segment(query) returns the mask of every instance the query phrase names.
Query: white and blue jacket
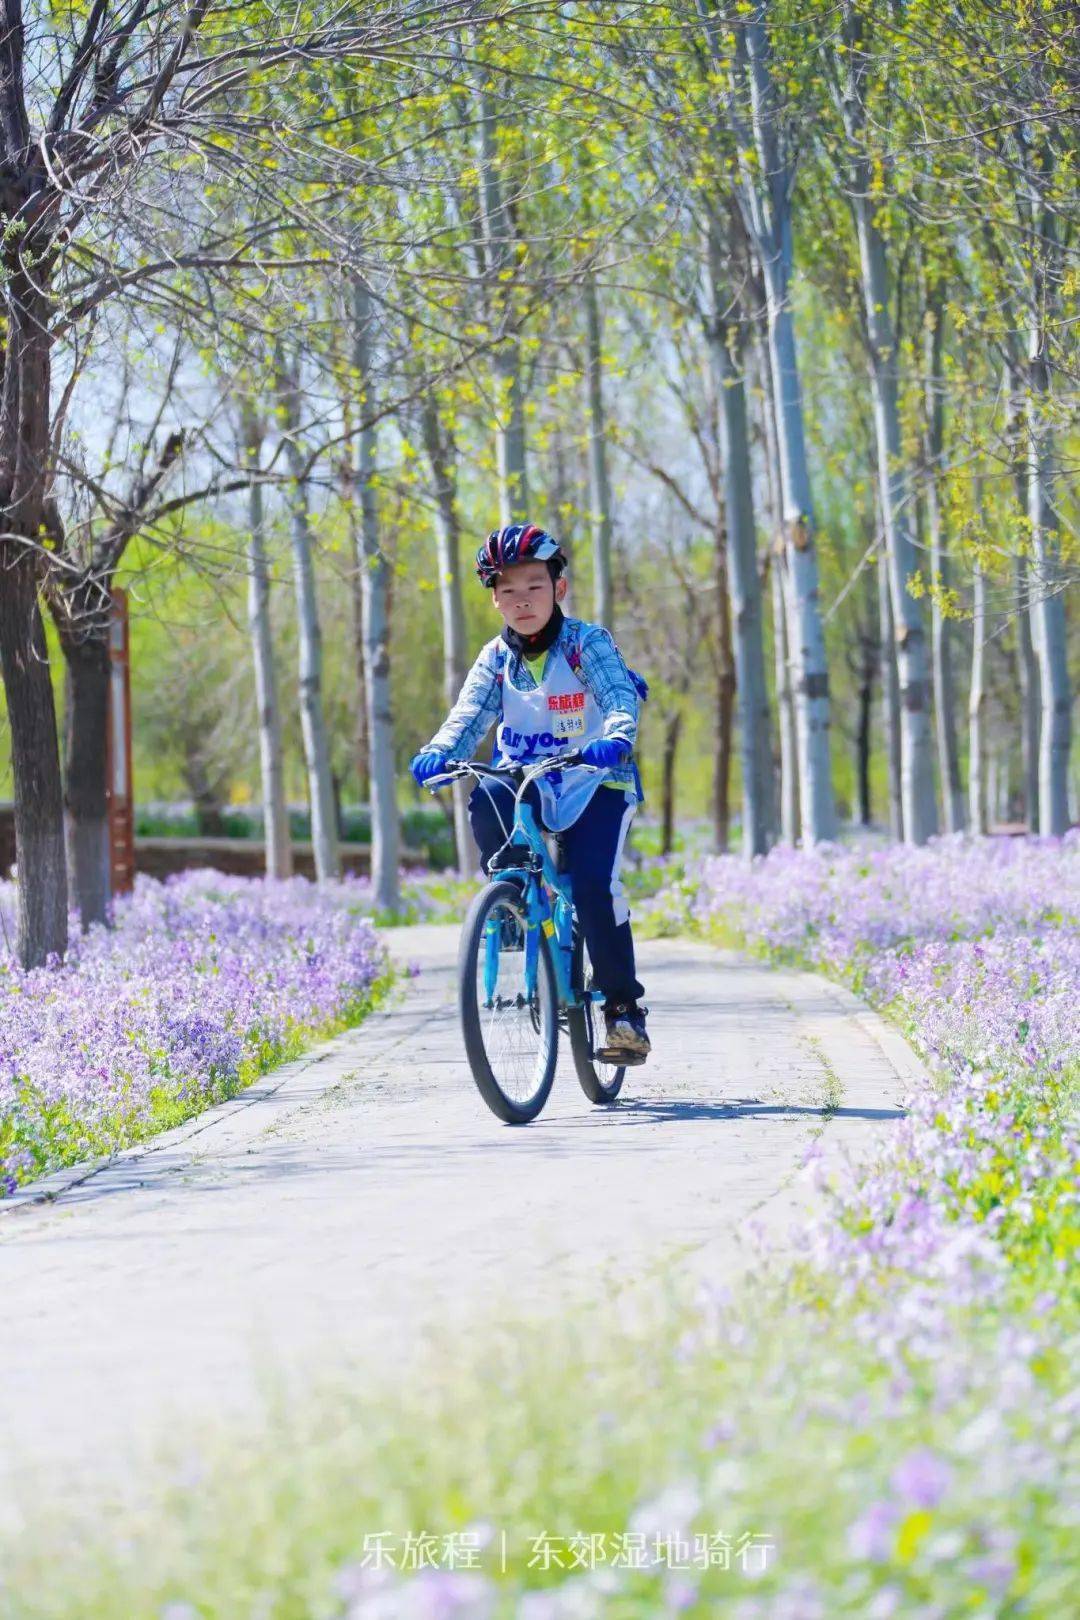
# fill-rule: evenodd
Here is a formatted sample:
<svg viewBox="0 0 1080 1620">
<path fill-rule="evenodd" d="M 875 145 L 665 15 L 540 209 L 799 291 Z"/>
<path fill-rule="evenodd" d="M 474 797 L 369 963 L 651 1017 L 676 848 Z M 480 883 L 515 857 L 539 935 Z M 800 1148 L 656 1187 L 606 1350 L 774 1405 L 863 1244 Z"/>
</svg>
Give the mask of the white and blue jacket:
<svg viewBox="0 0 1080 1620">
<path fill-rule="evenodd" d="M 545 657 L 538 680 L 526 660 L 497 636 L 482 648 L 447 719 L 426 746 L 450 759 L 470 759 L 493 724 L 499 722 L 493 762 L 528 764 L 578 748 L 599 737 L 624 742 L 630 751 L 636 741 L 640 689 L 607 628 L 567 617 Z M 601 782 L 622 790 L 640 802 L 643 795 L 635 763 L 613 767 L 601 775 L 571 768 L 539 783 L 545 822 L 555 829 L 572 824 Z"/>
</svg>

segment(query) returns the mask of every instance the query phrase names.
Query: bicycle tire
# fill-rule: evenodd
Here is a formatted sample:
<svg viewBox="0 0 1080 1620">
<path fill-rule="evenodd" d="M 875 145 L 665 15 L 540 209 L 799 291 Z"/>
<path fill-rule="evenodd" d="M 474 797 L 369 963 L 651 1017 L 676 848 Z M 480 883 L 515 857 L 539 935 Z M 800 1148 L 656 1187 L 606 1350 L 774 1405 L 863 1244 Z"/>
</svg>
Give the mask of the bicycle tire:
<svg viewBox="0 0 1080 1620">
<path fill-rule="evenodd" d="M 498 905 L 515 914 L 524 925 L 524 903 L 520 885 L 506 880 L 489 883 L 474 897 L 463 925 L 458 963 L 459 1005 L 465 1048 L 473 1078 L 486 1104 L 504 1123 L 516 1125 L 528 1123 L 537 1117 L 547 1100 L 555 1076 L 558 1051 L 558 1002 L 555 975 L 548 940 L 541 930 L 538 935 L 540 960 L 537 978 L 535 1016 L 539 1023 L 538 1036 L 547 1030 L 546 1051 L 542 1040 L 536 1090 L 524 1101 L 508 1095 L 501 1084 L 489 1058 L 477 988 L 479 954 L 484 945 L 487 924 L 490 914 Z"/>
<path fill-rule="evenodd" d="M 593 1023 L 598 1003 L 589 1002 L 567 1008 L 567 1027 L 577 1077 L 588 1100 L 598 1106 L 610 1105 L 617 1099 L 625 1079 L 626 1067 L 596 1062 L 593 1055 L 594 1045 Z M 575 919 L 571 964 L 571 983 L 579 993 L 589 987 L 587 981 L 591 976 L 585 965 L 585 951 L 583 934 Z"/>
</svg>

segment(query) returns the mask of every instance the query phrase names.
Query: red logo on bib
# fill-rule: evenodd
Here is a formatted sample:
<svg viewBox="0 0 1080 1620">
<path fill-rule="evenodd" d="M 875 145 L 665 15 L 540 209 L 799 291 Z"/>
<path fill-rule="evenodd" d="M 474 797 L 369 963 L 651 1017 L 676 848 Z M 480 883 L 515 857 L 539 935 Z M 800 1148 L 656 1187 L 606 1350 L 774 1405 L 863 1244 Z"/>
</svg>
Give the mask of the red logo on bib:
<svg viewBox="0 0 1080 1620">
<path fill-rule="evenodd" d="M 585 692 L 571 692 L 569 693 L 548 695 L 548 711 L 561 713 L 582 711 L 585 706 Z"/>
</svg>

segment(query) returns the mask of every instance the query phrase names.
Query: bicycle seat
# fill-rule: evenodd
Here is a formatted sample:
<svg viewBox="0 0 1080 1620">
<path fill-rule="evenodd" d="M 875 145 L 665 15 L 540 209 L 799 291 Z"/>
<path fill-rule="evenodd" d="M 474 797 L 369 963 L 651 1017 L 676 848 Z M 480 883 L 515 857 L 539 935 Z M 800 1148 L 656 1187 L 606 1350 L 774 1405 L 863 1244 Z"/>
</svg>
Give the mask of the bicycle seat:
<svg viewBox="0 0 1080 1620">
<path fill-rule="evenodd" d="M 533 859 L 532 850 L 525 844 L 511 844 L 496 852 L 488 864 L 488 873 L 492 874 L 505 870 L 529 866 Z"/>
</svg>

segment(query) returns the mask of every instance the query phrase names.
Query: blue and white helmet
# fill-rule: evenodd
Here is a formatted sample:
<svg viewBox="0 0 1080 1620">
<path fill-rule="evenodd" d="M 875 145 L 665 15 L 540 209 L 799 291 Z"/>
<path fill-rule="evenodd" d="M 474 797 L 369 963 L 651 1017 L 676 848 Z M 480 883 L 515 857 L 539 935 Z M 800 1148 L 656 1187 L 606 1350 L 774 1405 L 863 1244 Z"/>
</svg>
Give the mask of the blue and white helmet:
<svg viewBox="0 0 1080 1620">
<path fill-rule="evenodd" d="M 476 573 L 485 587 L 493 586 L 500 572 L 512 565 L 534 560 L 547 562 L 554 579 L 559 578 L 567 564 L 567 558 L 556 540 L 537 524 L 512 524 L 491 532 L 484 544 L 476 553 Z"/>
</svg>

